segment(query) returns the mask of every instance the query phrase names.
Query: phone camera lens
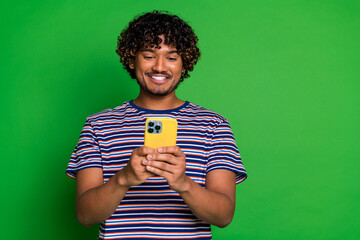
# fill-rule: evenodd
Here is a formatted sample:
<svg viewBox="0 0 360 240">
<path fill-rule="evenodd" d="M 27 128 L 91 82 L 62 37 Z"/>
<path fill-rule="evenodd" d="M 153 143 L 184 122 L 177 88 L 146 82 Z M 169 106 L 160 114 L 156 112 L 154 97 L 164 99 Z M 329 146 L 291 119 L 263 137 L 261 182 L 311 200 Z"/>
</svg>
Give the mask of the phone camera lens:
<svg viewBox="0 0 360 240">
<path fill-rule="evenodd" d="M 152 127 L 153 125 L 154 127 L 154 122 L 149 122 L 148 125 Z"/>
<path fill-rule="evenodd" d="M 158 125 L 156 126 L 155 127 L 156 130 L 160 130 L 161 127 Z"/>
<path fill-rule="evenodd" d="M 148 130 L 149 133 L 153 133 L 154 129 L 150 128 Z"/>
</svg>

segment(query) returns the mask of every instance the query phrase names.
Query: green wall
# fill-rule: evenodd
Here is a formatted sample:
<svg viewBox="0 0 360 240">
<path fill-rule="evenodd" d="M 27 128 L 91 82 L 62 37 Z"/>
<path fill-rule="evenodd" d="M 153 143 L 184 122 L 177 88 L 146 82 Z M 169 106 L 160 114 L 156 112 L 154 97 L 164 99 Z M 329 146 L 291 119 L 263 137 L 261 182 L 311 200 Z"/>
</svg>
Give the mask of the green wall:
<svg viewBox="0 0 360 240">
<path fill-rule="evenodd" d="M 341 0 L 207 1 L 203 0 L 161 1 L 93 1 L 2 1 L 0 6 L 1 42 L 1 86 L 0 90 L 1 116 L 1 134 L 0 143 L 2 156 L 1 173 L 1 239 L 96 239 L 97 226 L 87 229 L 77 223 L 74 209 L 75 181 L 65 176 L 64 172 L 71 153 L 76 144 L 86 116 L 107 108 L 112 108 L 136 97 L 139 88 L 123 69 L 115 52 L 117 35 L 136 14 L 155 9 L 165 9 L 181 16 L 191 24 L 199 37 L 202 57 L 191 76 L 179 86 L 178 95 L 182 98 L 216 111 L 227 117 L 231 124 L 249 177 L 237 187 L 237 208 L 233 222 L 225 229 L 214 228 L 214 239 L 360 239 L 359 199 L 360 111 L 360 2 Z"/>
</svg>

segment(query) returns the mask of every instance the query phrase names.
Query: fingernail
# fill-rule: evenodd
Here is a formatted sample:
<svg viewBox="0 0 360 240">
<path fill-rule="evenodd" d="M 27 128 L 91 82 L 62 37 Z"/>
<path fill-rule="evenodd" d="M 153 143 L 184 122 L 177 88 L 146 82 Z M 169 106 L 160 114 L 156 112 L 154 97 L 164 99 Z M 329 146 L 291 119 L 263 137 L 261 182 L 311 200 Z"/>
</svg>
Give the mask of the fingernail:
<svg viewBox="0 0 360 240">
<path fill-rule="evenodd" d="M 142 162 L 142 164 L 146 165 L 148 162 L 146 159 L 143 159 Z"/>
<path fill-rule="evenodd" d="M 147 159 L 152 159 L 153 157 L 150 153 L 148 156 L 147 154 Z"/>
<path fill-rule="evenodd" d="M 158 147 L 158 152 L 162 152 L 163 150 L 164 149 L 160 147 L 159 149 Z"/>
</svg>

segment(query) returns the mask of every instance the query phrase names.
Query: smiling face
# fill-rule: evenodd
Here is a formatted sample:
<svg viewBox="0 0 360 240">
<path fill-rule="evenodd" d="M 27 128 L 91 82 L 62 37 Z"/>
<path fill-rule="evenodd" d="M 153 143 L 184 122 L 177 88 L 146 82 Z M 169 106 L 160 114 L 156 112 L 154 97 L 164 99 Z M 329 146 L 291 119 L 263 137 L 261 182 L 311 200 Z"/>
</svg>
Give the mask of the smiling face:
<svg viewBox="0 0 360 240">
<path fill-rule="evenodd" d="M 183 69 L 183 65 L 181 57 L 178 53 L 176 48 L 164 44 L 163 42 L 153 48 L 146 48 L 142 49 L 136 54 L 134 63 L 130 63 L 129 66 L 130 68 L 135 70 L 136 79 L 141 89 L 149 94 L 157 96 L 165 96 L 171 93 L 175 90 L 179 83 Z"/>
</svg>

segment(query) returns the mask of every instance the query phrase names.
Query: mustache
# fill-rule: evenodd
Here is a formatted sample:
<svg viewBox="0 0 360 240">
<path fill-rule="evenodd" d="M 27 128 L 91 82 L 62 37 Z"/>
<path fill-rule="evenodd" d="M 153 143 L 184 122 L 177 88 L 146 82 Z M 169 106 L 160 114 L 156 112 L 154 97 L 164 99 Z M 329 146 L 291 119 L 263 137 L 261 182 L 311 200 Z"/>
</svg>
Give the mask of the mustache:
<svg viewBox="0 0 360 240">
<path fill-rule="evenodd" d="M 148 75 L 154 75 L 158 74 L 163 75 L 167 77 L 171 77 L 172 75 L 164 71 L 161 72 L 157 71 L 153 71 L 145 74 Z"/>
</svg>

